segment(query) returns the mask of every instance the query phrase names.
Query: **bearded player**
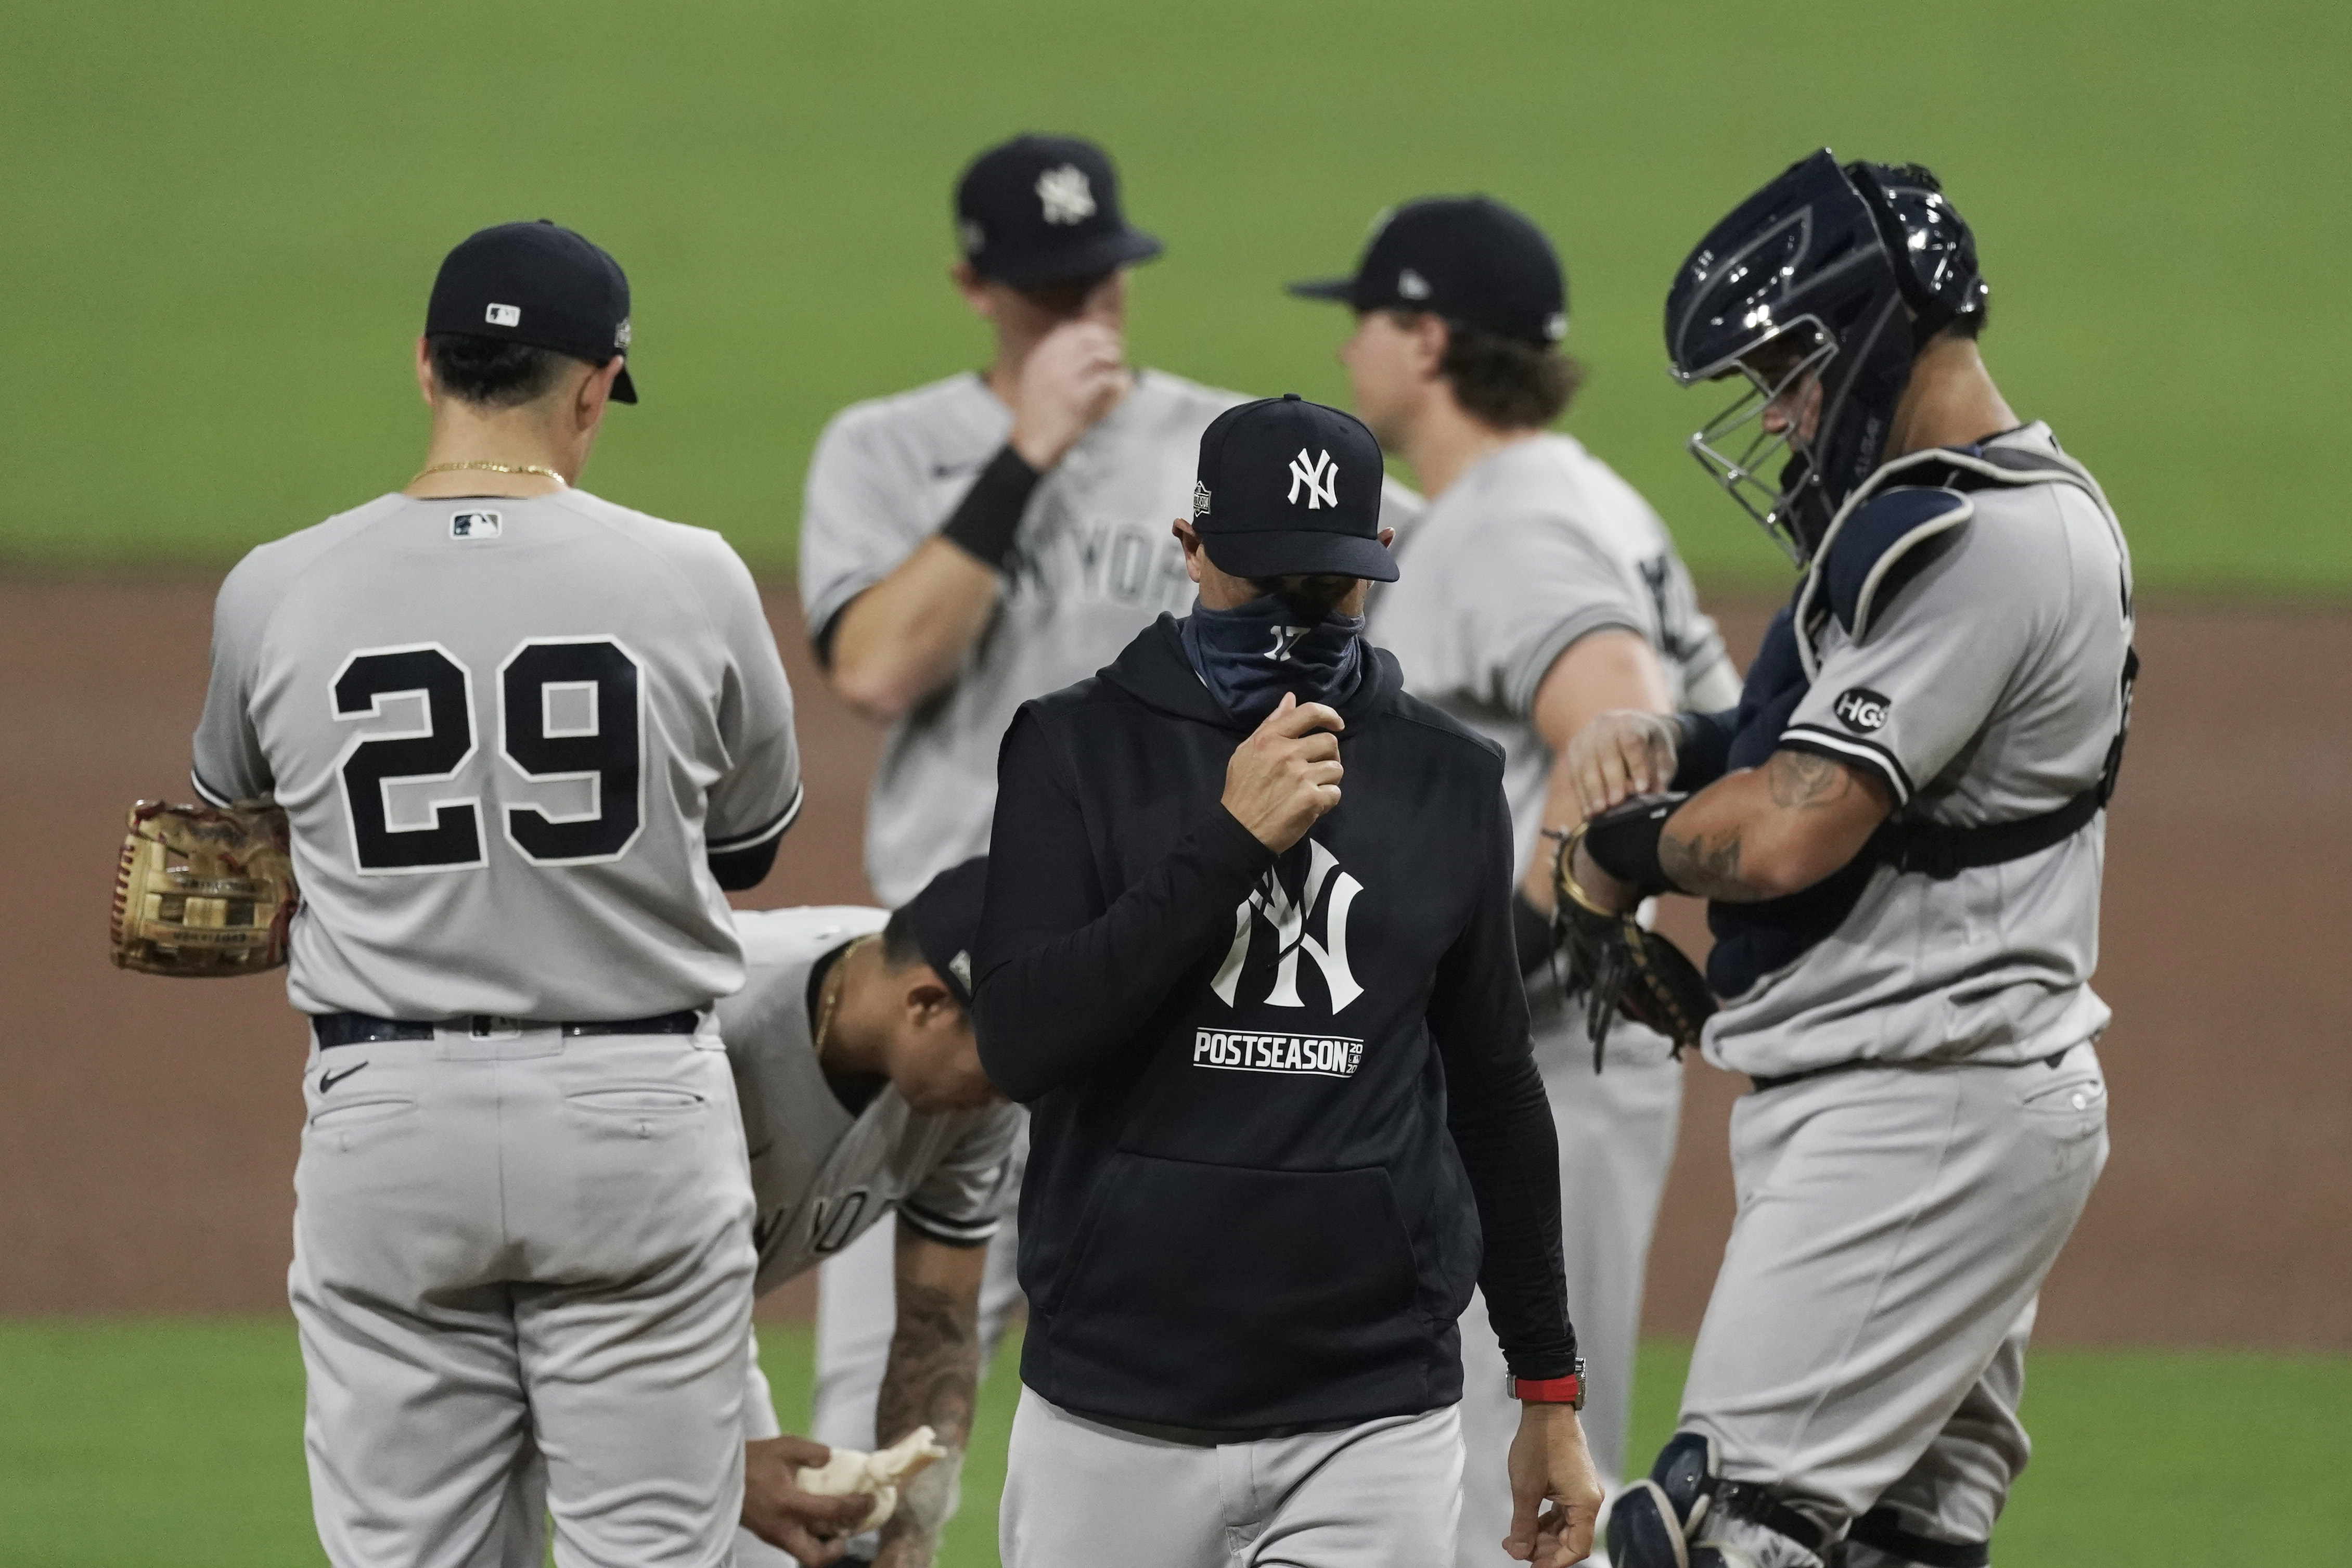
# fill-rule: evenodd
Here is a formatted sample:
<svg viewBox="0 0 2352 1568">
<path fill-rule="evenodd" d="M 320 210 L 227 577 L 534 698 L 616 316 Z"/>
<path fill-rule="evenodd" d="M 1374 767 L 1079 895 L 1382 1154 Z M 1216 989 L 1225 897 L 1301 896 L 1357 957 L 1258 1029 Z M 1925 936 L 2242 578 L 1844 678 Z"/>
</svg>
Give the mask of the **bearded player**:
<svg viewBox="0 0 2352 1568">
<path fill-rule="evenodd" d="M 1617 1568 L 1801 1568 L 1985 1564 L 1995 1519 L 2030 1449 L 2017 1411 L 2038 1291 L 2105 1163 L 2105 1089 L 2095 1044 L 2111 1014 L 2093 990 L 2106 803 L 2119 765 L 2134 673 L 2130 558 L 2119 525 L 2089 472 L 2006 403 L 1978 348 L 1989 298 L 1969 227 L 1924 168 L 1838 161 L 1823 150 L 1773 179 L 1713 227 L 1681 267 L 1665 306 L 1670 363 L 1680 381 L 1745 383 L 1746 396 L 1692 440 L 1699 457 L 1789 550 L 1802 572 L 1729 713 L 1604 716 L 1570 747 L 1594 818 L 1570 847 L 1563 884 L 1581 930 L 1628 940 L 1609 915 L 1664 889 L 1710 900 L 1709 988 L 1723 1000 L 1704 1037 L 1708 1059 L 1753 1078 L 1730 1129 L 1738 1214 L 1692 1361 L 1676 1433 L 1650 1477 L 1617 1499 L 1609 1534 Z"/>
</svg>

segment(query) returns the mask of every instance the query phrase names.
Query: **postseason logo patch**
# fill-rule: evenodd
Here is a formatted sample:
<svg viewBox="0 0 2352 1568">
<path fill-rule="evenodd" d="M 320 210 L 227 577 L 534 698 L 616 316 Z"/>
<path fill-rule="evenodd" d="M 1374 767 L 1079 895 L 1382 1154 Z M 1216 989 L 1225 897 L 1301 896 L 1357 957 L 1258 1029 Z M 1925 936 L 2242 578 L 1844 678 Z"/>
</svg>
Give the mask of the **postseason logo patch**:
<svg viewBox="0 0 2352 1568">
<path fill-rule="evenodd" d="M 472 510 L 454 513 L 450 520 L 450 537 L 454 540 L 484 540 L 499 538 L 502 529 L 502 516 L 497 511 Z"/>
<path fill-rule="evenodd" d="M 1298 1074 L 1343 1078 L 1352 1077 L 1360 1063 L 1364 1042 L 1357 1038 L 1288 1034 L 1198 1029 L 1192 1065 L 1228 1070 Z"/>
<path fill-rule="evenodd" d="M 1870 689 L 1856 687 L 1844 691 L 1836 700 L 1833 710 L 1838 720 L 1850 730 L 1862 733 L 1877 731 L 1886 722 L 1891 708 L 1891 699 Z"/>
</svg>

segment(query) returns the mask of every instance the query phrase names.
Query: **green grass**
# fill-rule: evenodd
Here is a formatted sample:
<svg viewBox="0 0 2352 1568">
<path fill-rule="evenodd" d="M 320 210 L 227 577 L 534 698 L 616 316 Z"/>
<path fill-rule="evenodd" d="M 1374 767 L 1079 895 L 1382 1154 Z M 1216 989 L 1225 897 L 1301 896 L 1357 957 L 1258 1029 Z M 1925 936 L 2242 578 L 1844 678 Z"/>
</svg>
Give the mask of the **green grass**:
<svg viewBox="0 0 2352 1568">
<path fill-rule="evenodd" d="M 300 1444 L 301 1372 L 292 1326 L 284 1321 L 157 1321 L 0 1322 L 0 1563 L 55 1568 L 316 1568 L 322 1561 L 310 1529 Z M 2025 1411 L 2037 1453 L 1999 1531 L 2001 1568 L 2101 1568 L 2105 1564 L 2326 1562 L 2352 1533 L 2352 1492 L 2341 1479 L 2337 1438 L 2352 1417 L 2352 1359 L 2236 1353 L 2049 1350 L 2032 1355 Z M 941 1556 L 945 1568 L 994 1565 L 994 1508 L 1017 1381 L 1010 1346 L 983 1387 L 979 1434 L 965 1474 L 964 1504 Z M 1643 1352 L 1633 1452 L 1651 1452 L 1671 1431 L 1687 1347 L 1654 1342 Z M 809 1391 L 807 1331 L 763 1329 L 763 1358 L 786 1426 L 803 1422 Z"/>
<path fill-rule="evenodd" d="M 2352 8 L 2318 0 L 1894 5 L 1851 0 L 1768 9 L 1732 0 L 1636 6 L 1568 0 L 1264 0 L 778 3 L 502 5 L 19 0 L 0 16 L 8 372 L 0 381 L 0 559 L 100 564 L 166 556 L 212 563 L 404 481 L 423 439 L 406 356 L 438 256 L 477 225 L 546 214 L 606 243 L 633 274 L 643 408 L 618 411 L 590 480 L 613 498 L 721 528 L 761 567 L 788 566 L 807 449 L 835 406 L 977 363 L 984 341 L 946 287 L 948 185 L 970 152 L 1024 127 L 1078 130 L 1104 139 L 1124 163 L 1133 214 L 1171 243 L 1137 288 L 1132 341 L 1139 359 L 1238 388 L 1341 397 L 1338 312 L 1285 300 L 1280 281 L 1346 265 L 1375 208 L 1427 190 L 1481 188 L 1527 207 L 1556 234 L 1571 268 L 1574 347 L 1594 374 L 1570 425 L 1654 497 L 1703 574 L 1778 580 L 1779 559 L 1679 449 L 1715 396 L 1675 392 L 1660 371 L 1659 304 L 1683 251 L 1729 203 L 1811 146 L 1937 165 L 1979 232 L 1997 310 L 1987 350 L 2013 402 L 2052 420 L 2109 484 L 2154 584 L 2330 593 L 2352 587 L 2352 552 L 2328 465 L 2348 329 L 2335 273 L 2352 239 L 2341 149 L 2352 144 Z"/>
</svg>

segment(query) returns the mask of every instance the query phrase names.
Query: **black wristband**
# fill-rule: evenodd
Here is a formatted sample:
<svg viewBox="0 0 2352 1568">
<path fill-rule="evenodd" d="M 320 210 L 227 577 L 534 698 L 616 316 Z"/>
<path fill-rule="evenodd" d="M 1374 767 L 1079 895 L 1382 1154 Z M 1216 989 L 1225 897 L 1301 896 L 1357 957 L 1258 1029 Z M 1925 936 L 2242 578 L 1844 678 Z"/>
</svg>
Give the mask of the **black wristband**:
<svg viewBox="0 0 2352 1568">
<path fill-rule="evenodd" d="M 1639 796 L 1592 817 L 1583 836 L 1583 845 L 1596 865 L 1617 879 L 1633 885 L 1644 896 L 1679 890 L 1665 876 L 1659 862 L 1659 843 L 1665 822 L 1688 797 L 1683 793 Z"/>
<path fill-rule="evenodd" d="M 941 535 L 992 569 L 1001 569 L 1013 544 L 1025 507 L 1042 477 L 1008 442 L 983 468 L 941 529 Z"/>
</svg>

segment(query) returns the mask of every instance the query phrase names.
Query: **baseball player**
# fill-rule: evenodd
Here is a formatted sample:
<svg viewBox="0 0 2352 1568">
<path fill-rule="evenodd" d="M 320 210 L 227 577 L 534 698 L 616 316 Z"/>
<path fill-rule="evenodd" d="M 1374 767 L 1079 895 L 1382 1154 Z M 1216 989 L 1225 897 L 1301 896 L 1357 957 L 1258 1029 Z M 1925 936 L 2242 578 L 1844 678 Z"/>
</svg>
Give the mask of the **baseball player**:
<svg viewBox="0 0 2352 1568">
<path fill-rule="evenodd" d="M 927 1424 L 950 1453 L 907 1489 L 877 1543 L 881 1564 L 928 1564 L 952 1505 L 982 1361 L 977 1320 L 987 1245 L 997 1230 L 1020 1114 L 991 1088 L 980 1068 L 968 1015 L 971 952 L 980 916 L 985 861 L 977 859 L 941 873 L 901 910 L 824 906 L 738 914 L 750 977 L 718 1012 L 742 1106 L 756 1212 L 757 1290 L 764 1293 L 877 1228 L 890 1237 L 898 1331 L 888 1348 L 877 1413 L 866 1414 L 884 1446 Z M 790 1568 L 779 1546 L 813 1563 L 834 1560 L 846 1544 L 809 1531 L 793 1477 L 800 1465 L 823 1463 L 824 1451 L 782 1435 L 754 1350 L 746 1431 L 750 1448 L 745 1519 L 772 1546 L 747 1531 L 735 1560 L 746 1568 Z"/>
<path fill-rule="evenodd" d="M 1368 584 L 1397 574 L 1381 521 L 1381 455 L 1370 431 L 1343 413 L 1287 396 L 1234 408 L 1203 433 L 1191 521 L 1176 522 L 1198 604 L 1144 630 L 1100 676 L 1024 705 L 1004 743 L 974 994 L 981 1051 L 992 1079 L 1033 1108 L 1033 1154 L 1022 1201 L 1021 1275 L 1032 1308 L 999 1532 L 1011 1568 L 1285 1564 L 1294 1568 L 1421 1568 L 1451 1556 L 1461 1490 L 1459 1314 L 1479 1281 L 1526 1407 L 1508 1455 L 1510 1555 L 1556 1568 L 1584 1557 L 1601 1496 L 1574 1414 L 1582 1390 L 1561 1275 L 1555 1142 L 1533 1058 L 1510 922 L 1510 829 L 1496 749 L 1403 691 L 1395 659 L 1362 638 Z"/>
<path fill-rule="evenodd" d="M 1603 1485 L 1614 1489 L 1622 1467 L 1647 1248 L 1674 1150 L 1682 1073 L 1664 1038 L 1629 1025 L 1611 1032 L 1600 1073 L 1578 1009 L 1565 1005 L 1551 975 L 1551 848 L 1541 831 L 1572 826 L 1582 816 L 1565 760 L 1568 739 L 1601 711 L 1727 708 L 1739 681 L 1661 521 L 1634 490 L 1571 437 L 1548 431 L 1573 394 L 1577 369 L 1559 347 L 1567 329 L 1565 277 L 1547 237 L 1520 213 L 1483 196 L 1412 201 L 1385 216 L 1350 278 L 1292 285 L 1292 293 L 1350 305 L 1358 325 L 1342 350 L 1357 411 L 1388 450 L 1411 464 L 1429 508 L 1402 536 L 1399 581 L 1374 595 L 1370 636 L 1397 655 L 1409 689 L 1502 748 L 1520 882 L 1515 908 L 1539 1063 L 1558 1135 L 1570 1308 L 1591 1373 L 1584 1426 Z M 1468 1460 L 1457 1563 L 1496 1563 L 1512 1508 L 1500 1461 L 1517 1418 L 1491 1336 L 1465 1331 L 1463 1422 Z"/>
<path fill-rule="evenodd" d="M 1993 1523 L 2029 1448 L 2016 1412 L 2037 1293 L 2104 1163 L 2105 1093 L 2095 1043 L 2111 1015 L 2087 984 L 2095 959 L 2105 805 L 2120 759 L 2134 672 L 2130 558 L 2119 526 L 2090 474 L 2004 402 L 1978 350 L 1987 298 L 1970 232 L 1925 169 L 1838 161 L 1823 150 L 1774 178 L 1713 228 L 1682 266 L 1666 303 L 1670 363 L 1685 384 L 1741 376 L 1749 392 L 1691 445 L 1797 560 L 1803 573 L 1728 714 L 1604 715 L 1570 750 L 1592 818 L 1570 847 L 1563 881 L 1582 930 L 1623 932 L 1611 914 L 1666 888 L 1710 899 L 1708 1059 L 1754 1078 L 1731 1125 L 1738 1213 L 1694 1356 L 1675 1436 L 1651 1474 L 1615 1500 L 1609 1537 L 1617 1568 L 1771 1568 L 1986 1563 Z"/>
<path fill-rule="evenodd" d="M 425 463 L 407 487 L 253 552 L 228 575 L 217 603 L 209 691 L 193 748 L 195 787 L 216 805 L 272 800 L 286 814 L 304 905 L 292 928 L 289 998 L 312 1022 L 290 1284 L 308 1377 L 306 1443 L 319 1534 L 337 1568 L 490 1563 L 541 1528 L 525 1483 L 541 1463 L 562 1563 L 705 1565 L 730 1550 L 743 1490 L 744 1352 L 755 1263 L 742 1128 L 712 1005 L 742 984 L 744 956 L 722 892 L 761 879 L 802 795 L 788 685 L 749 573 L 717 534 L 655 519 L 574 489 L 610 401 L 631 402 L 628 285 L 614 259 L 578 235 L 542 221 L 483 229 L 449 253 L 434 285 L 415 369 L 433 422 Z"/>
</svg>

